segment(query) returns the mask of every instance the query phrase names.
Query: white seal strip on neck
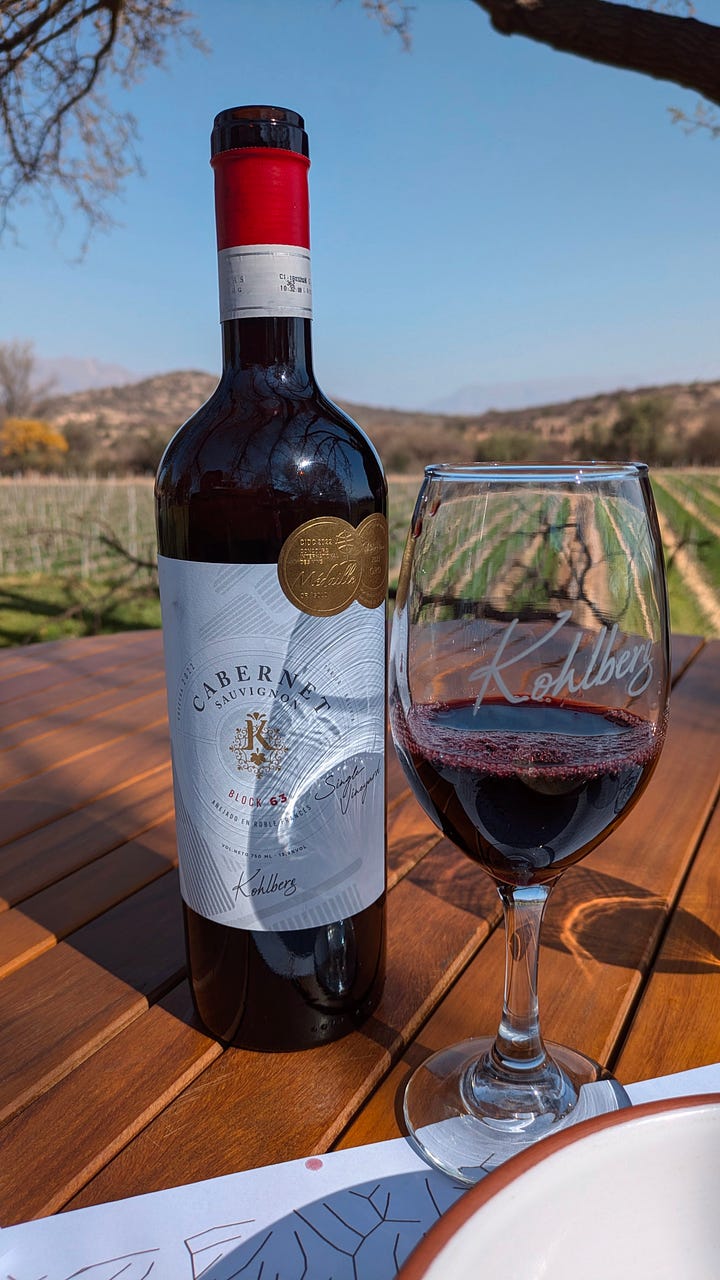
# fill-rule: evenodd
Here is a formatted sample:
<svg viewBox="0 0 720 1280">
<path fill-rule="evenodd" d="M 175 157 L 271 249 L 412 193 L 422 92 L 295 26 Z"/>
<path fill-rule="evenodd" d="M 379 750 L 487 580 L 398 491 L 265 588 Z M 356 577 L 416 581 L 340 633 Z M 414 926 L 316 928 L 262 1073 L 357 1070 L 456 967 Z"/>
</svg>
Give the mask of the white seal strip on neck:
<svg viewBox="0 0 720 1280">
<path fill-rule="evenodd" d="M 220 321 L 271 316 L 312 319 L 312 293 L 309 250 L 298 246 L 274 244 L 260 244 L 222 249 L 218 252 Z"/>
</svg>

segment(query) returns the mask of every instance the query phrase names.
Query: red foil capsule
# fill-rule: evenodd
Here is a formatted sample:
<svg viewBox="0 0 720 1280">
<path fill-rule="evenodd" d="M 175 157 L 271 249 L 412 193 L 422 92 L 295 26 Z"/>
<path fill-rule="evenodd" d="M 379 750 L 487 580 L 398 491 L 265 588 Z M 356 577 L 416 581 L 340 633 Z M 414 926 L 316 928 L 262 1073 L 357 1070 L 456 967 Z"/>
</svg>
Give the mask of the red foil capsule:
<svg viewBox="0 0 720 1280">
<path fill-rule="evenodd" d="M 307 176 L 310 163 L 309 158 L 288 150 L 264 147 L 254 148 L 240 148 L 219 153 L 211 161 L 215 174 L 215 195 L 218 250 L 254 244 L 277 244 L 298 246 L 309 250 L 309 209 Z"/>
</svg>

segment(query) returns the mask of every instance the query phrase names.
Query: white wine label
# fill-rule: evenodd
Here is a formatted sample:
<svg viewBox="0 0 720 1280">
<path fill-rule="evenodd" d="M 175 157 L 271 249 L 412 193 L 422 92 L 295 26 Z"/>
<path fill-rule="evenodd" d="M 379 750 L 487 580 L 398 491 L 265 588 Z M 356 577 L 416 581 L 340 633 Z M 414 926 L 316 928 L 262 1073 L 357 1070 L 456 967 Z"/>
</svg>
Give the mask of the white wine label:
<svg viewBox="0 0 720 1280">
<path fill-rule="evenodd" d="M 181 893 L 191 908 L 209 919 L 239 928 L 278 931 L 328 924 L 357 913 L 375 901 L 384 889 L 384 721 L 385 607 L 367 608 L 355 601 L 337 617 L 317 617 L 301 611 L 288 600 L 280 585 L 276 565 L 223 565 L 158 557 L 174 781 Z"/>
<path fill-rule="evenodd" d="M 218 254 L 220 313 L 221 322 L 227 320 L 271 316 L 312 318 L 312 294 L 309 250 L 298 246 L 274 244 L 270 245 L 259 244 L 221 249 Z"/>
</svg>

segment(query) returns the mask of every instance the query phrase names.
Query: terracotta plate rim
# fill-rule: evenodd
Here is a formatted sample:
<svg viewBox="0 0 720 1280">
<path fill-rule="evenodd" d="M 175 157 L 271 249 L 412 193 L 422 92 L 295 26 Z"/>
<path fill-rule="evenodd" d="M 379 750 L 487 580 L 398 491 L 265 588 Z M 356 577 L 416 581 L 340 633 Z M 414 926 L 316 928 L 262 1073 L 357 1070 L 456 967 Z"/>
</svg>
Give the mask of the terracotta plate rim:
<svg viewBox="0 0 720 1280">
<path fill-rule="evenodd" d="M 511 1158 L 472 1187 L 445 1213 L 420 1242 L 397 1274 L 397 1280 L 423 1280 L 430 1266 L 450 1240 L 473 1215 L 517 1179 L 542 1162 L 568 1147 L 594 1134 L 650 1116 L 678 1110 L 720 1105 L 720 1092 L 714 1092 L 653 1100 L 590 1118 L 543 1139 Z"/>
</svg>

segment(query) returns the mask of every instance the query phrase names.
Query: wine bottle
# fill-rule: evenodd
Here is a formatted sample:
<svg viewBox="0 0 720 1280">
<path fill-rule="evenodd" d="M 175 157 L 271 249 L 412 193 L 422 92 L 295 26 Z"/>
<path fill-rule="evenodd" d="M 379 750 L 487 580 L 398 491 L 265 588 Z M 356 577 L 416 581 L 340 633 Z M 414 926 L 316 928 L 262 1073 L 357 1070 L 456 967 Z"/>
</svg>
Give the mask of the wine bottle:
<svg viewBox="0 0 720 1280">
<path fill-rule="evenodd" d="M 160 583 L 180 874 L 190 978 L 198 1017 L 223 1042 L 267 1050 L 303 1048 L 336 1038 L 358 1025 L 377 1004 L 385 973 L 385 609 L 387 574 L 386 484 L 380 459 L 362 430 L 320 391 L 312 369 L 307 137 L 302 116 L 287 109 L 254 105 L 222 111 L 215 119 L 210 146 L 215 183 L 223 367 L 217 390 L 168 443 L 155 485 Z"/>
</svg>

